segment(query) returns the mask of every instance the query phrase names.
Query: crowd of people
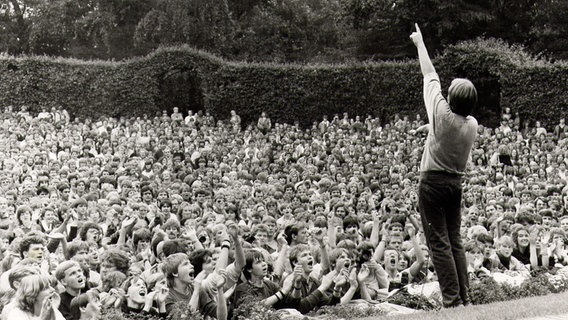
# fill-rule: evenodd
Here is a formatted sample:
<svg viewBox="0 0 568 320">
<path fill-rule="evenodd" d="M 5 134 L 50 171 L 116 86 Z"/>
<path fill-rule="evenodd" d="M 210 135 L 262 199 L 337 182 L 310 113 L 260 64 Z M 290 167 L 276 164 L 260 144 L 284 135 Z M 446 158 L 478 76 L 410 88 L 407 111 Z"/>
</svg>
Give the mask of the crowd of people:
<svg viewBox="0 0 568 320">
<path fill-rule="evenodd" d="M 31 115 L 24 106 L 15 110 L 8 106 L 0 116 L 0 159 L 2 166 L 0 181 L 0 291 L 1 319 L 98 319 L 105 310 L 120 310 L 125 316 L 143 313 L 165 318 L 180 302 L 206 318 L 227 319 L 241 305 L 257 301 L 277 309 L 286 308 L 306 313 L 326 305 L 345 304 L 354 300 L 381 301 L 394 291 L 411 284 L 433 284 L 437 279 L 424 238 L 417 201 L 418 170 L 425 138 L 422 118 L 397 117 L 383 124 L 378 118 L 340 115 L 314 123 L 309 129 L 296 124 L 274 123 L 263 113 L 256 124 L 242 124 L 235 110 L 227 120 L 216 120 L 208 112 L 184 115 L 177 110 L 139 118 L 71 119 L 65 110 L 55 108 Z M 568 264 L 568 251 L 565 246 L 568 229 L 567 143 L 568 131 L 563 119 L 548 131 L 538 123 L 530 125 L 506 109 L 499 128 L 480 127 L 464 181 L 462 228 L 471 282 L 491 276 L 500 281 L 520 283 L 531 276 L 531 270 L 561 268 Z"/>
</svg>

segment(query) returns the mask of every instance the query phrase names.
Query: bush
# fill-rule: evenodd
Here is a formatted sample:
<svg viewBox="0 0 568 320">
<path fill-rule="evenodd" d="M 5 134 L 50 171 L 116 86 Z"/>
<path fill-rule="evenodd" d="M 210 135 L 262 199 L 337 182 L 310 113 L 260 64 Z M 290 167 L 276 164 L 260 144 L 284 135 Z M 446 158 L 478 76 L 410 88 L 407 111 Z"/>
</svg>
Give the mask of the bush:
<svg viewBox="0 0 568 320">
<path fill-rule="evenodd" d="M 373 317 L 378 316 L 385 315 L 385 311 L 381 309 L 375 307 L 371 304 L 362 303 L 360 304 L 351 304 L 331 306 L 325 306 L 321 308 L 316 311 L 309 314 L 309 316 L 325 316 L 325 319 L 333 320 L 334 319 L 354 319 L 368 317 Z"/>
<path fill-rule="evenodd" d="M 241 304 L 237 308 L 233 310 L 233 320 L 279 320 L 280 318 L 274 309 L 267 307 L 262 303 L 255 300 L 251 300 Z"/>
<path fill-rule="evenodd" d="M 469 291 L 469 297 L 472 304 L 484 304 L 506 300 L 507 296 L 504 291 L 502 287 L 494 280 L 490 277 L 484 277 L 481 281 L 475 282 L 470 284 Z"/>
</svg>

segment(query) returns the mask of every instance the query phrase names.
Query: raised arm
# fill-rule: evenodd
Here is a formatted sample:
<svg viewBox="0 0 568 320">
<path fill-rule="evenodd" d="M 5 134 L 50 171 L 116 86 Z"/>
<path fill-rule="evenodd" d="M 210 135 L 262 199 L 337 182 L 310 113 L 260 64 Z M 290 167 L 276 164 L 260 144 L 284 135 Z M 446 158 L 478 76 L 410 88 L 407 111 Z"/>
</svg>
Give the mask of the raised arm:
<svg viewBox="0 0 568 320">
<path fill-rule="evenodd" d="M 418 52 L 418 56 L 421 68 L 422 74 L 425 75 L 436 71 L 432 63 L 422 37 L 421 31 L 417 23 L 415 23 L 416 32 L 411 33 L 410 38 L 413 42 L 417 48 Z"/>
</svg>

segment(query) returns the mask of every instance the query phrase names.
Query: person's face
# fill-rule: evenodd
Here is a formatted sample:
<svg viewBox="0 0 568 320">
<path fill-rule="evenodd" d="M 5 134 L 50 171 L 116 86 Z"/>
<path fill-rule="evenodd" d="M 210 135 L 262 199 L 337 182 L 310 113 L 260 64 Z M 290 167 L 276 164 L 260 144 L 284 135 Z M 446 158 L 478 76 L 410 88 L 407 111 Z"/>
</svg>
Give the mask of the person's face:
<svg viewBox="0 0 568 320">
<path fill-rule="evenodd" d="M 162 289 L 167 288 L 167 280 L 165 277 L 163 278 L 157 282 L 156 283 L 154 289 L 155 292 L 161 292 Z"/>
<path fill-rule="evenodd" d="M 137 280 L 132 281 L 130 285 L 127 290 L 126 295 L 127 299 L 128 299 L 136 303 L 140 304 L 145 302 L 145 297 L 147 293 L 147 288 L 145 283 L 142 279 L 138 278 Z"/>
<path fill-rule="evenodd" d="M 43 259 L 44 249 L 45 249 L 44 245 L 40 244 L 31 244 L 27 252 L 27 258 L 33 258 L 31 259 L 41 260 Z"/>
<path fill-rule="evenodd" d="M 258 245 L 262 245 L 266 243 L 268 238 L 268 236 L 266 232 L 260 232 L 260 231 L 255 234 L 255 240 L 256 240 Z"/>
<path fill-rule="evenodd" d="M 391 230 L 391 234 L 401 234 L 403 230 L 403 228 L 402 227 L 397 225 L 398 226 L 393 226 Z"/>
<path fill-rule="evenodd" d="M 22 223 L 26 223 L 31 221 L 31 214 L 29 212 L 25 212 L 20 215 L 20 219 Z"/>
<path fill-rule="evenodd" d="M 101 232 L 96 228 L 91 228 L 87 230 L 86 237 L 86 241 L 91 241 L 97 243 L 99 240 L 101 236 Z"/>
<path fill-rule="evenodd" d="M 357 225 L 352 224 L 348 226 L 345 229 L 345 233 L 350 234 L 348 235 L 353 235 L 357 233 L 358 229 Z"/>
<path fill-rule="evenodd" d="M 566 232 L 568 232 L 568 219 L 564 219 L 560 221 L 560 225 L 562 229 Z"/>
<path fill-rule="evenodd" d="M 76 209 L 77 213 L 81 214 L 82 215 L 86 213 L 87 209 L 87 205 L 83 204 L 80 204 L 76 206 Z"/>
<path fill-rule="evenodd" d="M 236 215 L 234 211 L 229 211 L 225 213 L 225 220 L 228 221 L 236 221 Z"/>
<path fill-rule="evenodd" d="M 88 256 L 88 261 L 90 265 L 94 265 L 97 266 L 100 264 L 100 260 L 98 248 L 94 247 L 90 247 L 89 249 Z"/>
<path fill-rule="evenodd" d="M 399 264 L 399 255 L 397 251 L 395 250 L 386 250 L 384 253 L 384 265 L 386 269 L 392 270 L 397 268 Z"/>
<path fill-rule="evenodd" d="M 101 279 L 105 279 L 106 275 L 111 272 L 116 271 L 117 271 L 117 268 L 115 264 L 109 261 L 102 261 L 104 262 L 100 263 L 100 271 Z"/>
<path fill-rule="evenodd" d="M 4 253 L 9 246 L 9 239 L 5 238 L 0 238 L 0 252 Z"/>
<path fill-rule="evenodd" d="M 392 237 L 389 243 L 389 245 L 393 247 L 394 249 L 399 250 L 401 248 L 402 244 L 402 239 L 398 237 Z"/>
<path fill-rule="evenodd" d="M 213 255 L 207 257 L 204 262 L 202 268 L 207 274 L 213 273 L 215 269 L 217 263 L 218 257 L 219 256 L 218 253 L 214 253 Z"/>
<path fill-rule="evenodd" d="M 564 236 L 560 235 L 562 234 L 555 233 L 552 238 L 553 241 L 559 243 L 564 243 Z"/>
<path fill-rule="evenodd" d="M 157 198 L 157 199 L 161 201 L 167 198 L 168 198 L 168 194 L 165 192 L 159 192 Z"/>
<path fill-rule="evenodd" d="M 90 221 L 94 222 L 98 222 L 101 216 L 98 210 L 91 210 L 89 213 L 89 217 Z M 96 202 L 92 201 L 88 201 L 89 207 L 94 207 L 96 206 Z"/>
<path fill-rule="evenodd" d="M 306 228 L 303 228 L 299 230 L 295 238 L 296 243 L 308 244 L 308 232 Z"/>
<path fill-rule="evenodd" d="M 8 203 L 5 197 L 0 197 L 0 215 L 2 218 L 6 218 L 8 215 L 7 216 L 8 210 Z"/>
<path fill-rule="evenodd" d="M 408 268 L 408 261 L 401 255 L 400 254 L 399 257 L 398 265 L 397 269 L 400 271 L 404 270 Z"/>
<path fill-rule="evenodd" d="M 169 226 L 165 231 L 168 236 L 169 239 L 172 240 L 177 238 L 179 234 L 179 228 L 175 226 Z"/>
<path fill-rule="evenodd" d="M 214 237 L 215 235 L 215 241 L 216 245 L 220 245 L 221 244 L 223 240 L 229 239 L 229 236 L 227 231 L 225 227 L 220 225 L 219 225 L 214 228 L 215 232 Z"/>
<path fill-rule="evenodd" d="M 93 295 L 90 299 L 87 305 L 81 311 L 87 319 L 99 319 L 101 312 L 101 303 L 98 296 L 97 295 Z"/>
<path fill-rule="evenodd" d="M 189 284 L 193 283 L 194 277 L 194 268 L 189 259 L 184 259 L 180 264 L 178 267 L 177 274 L 173 277 L 177 277 L 179 281 L 180 281 L 185 284 Z"/>
<path fill-rule="evenodd" d="M 513 246 L 507 243 L 503 243 L 499 245 L 498 250 L 500 254 L 504 257 L 510 257 L 513 251 Z"/>
<path fill-rule="evenodd" d="M 483 260 L 483 254 L 482 250 L 478 249 L 479 248 L 475 248 L 471 251 L 467 253 L 469 253 L 469 258 L 473 260 L 468 262 L 472 263 L 474 261 L 479 260 Z"/>
<path fill-rule="evenodd" d="M 270 235 L 276 234 L 276 232 L 277 228 L 275 223 L 273 222 L 267 222 L 265 225 L 267 226 L 269 234 Z"/>
<path fill-rule="evenodd" d="M 531 198 L 530 194 L 526 193 L 523 193 L 521 196 L 521 202 L 526 203 L 530 201 L 531 199 Z"/>
<path fill-rule="evenodd" d="M 310 250 L 307 250 L 300 252 L 297 259 L 297 264 L 301 265 L 303 268 L 305 273 L 309 274 L 313 270 L 314 260 L 312 254 Z"/>
<path fill-rule="evenodd" d="M 264 259 L 258 259 L 253 262 L 250 270 L 251 276 L 253 276 L 256 278 L 262 278 L 266 276 L 268 271 L 268 266 Z"/>
<path fill-rule="evenodd" d="M 542 224 L 545 226 L 549 226 L 551 225 L 553 221 L 552 217 L 548 216 L 543 216 L 542 219 Z"/>
<path fill-rule="evenodd" d="M 288 206 L 286 206 L 281 209 L 283 210 L 281 210 L 284 215 L 290 215 L 292 212 L 292 208 Z"/>
<path fill-rule="evenodd" d="M 82 268 L 79 266 L 74 266 L 67 269 L 64 274 L 64 278 L 62 283 L 66 288 L 74 290 L 79 290 L 85 288 L 86 280 Z"/>
<path fill-rule="evenodd" d="M 171 205 L 169 204 L 163 204 L 161 208 L 161 211 L 164 213 L 170 213 L 171 211 Z"/>
<path fill-rule="evenodd" d="M 142 195 L 142 199 L 147 202 L 149 202 L 153 200 L 153 196 L 151 191 L 145 191 Z"/>
<path fill-rule="evenodd" d="M 343 207 L 338 207 L 335 212 L 337 217 L 344 218 L 346 214 L 345 208 Z"/>
<path fill-rule="evenodd" d="M 519 247 L 528 247 L 529 245 L 529 236 L 528 232 L 524 230 L 520 230 L 518 233 L 518 243 Z"/>
<path fill-rule="evenodd" d="M 43 305 L 45 299 L 48 299 L 55 295 L 57 295 L 57 293 L 53 287 L 50 286 L 40 292 L 36 298 L 35 304 Z M 53 305 L 55 307 L 59 307 L 54 305 Z M 55 298 L 54 301 L 56 300 Z"/>
</svg>

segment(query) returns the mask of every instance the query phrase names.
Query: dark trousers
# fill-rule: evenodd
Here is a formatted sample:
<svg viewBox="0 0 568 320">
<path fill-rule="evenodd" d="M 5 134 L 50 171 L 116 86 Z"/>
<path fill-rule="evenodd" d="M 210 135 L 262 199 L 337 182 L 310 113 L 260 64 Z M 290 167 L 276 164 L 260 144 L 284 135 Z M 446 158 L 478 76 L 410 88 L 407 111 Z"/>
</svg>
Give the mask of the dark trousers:
<svg viewBox="0 0 568 320">
<path fill-rule="evenodd" d="M 461 176 L 442 172 L 422 172 L 419 187 L 419 208 L 426 239 L 431 252 L 432 259 L 437 275 L 443 298 L 444 307 L 451 307 L 469 303 L 468 292 L 469 287 L 465 254 L 460 232 L 461 224 L 461 201 L 462 195 Z"/>
</svg>

